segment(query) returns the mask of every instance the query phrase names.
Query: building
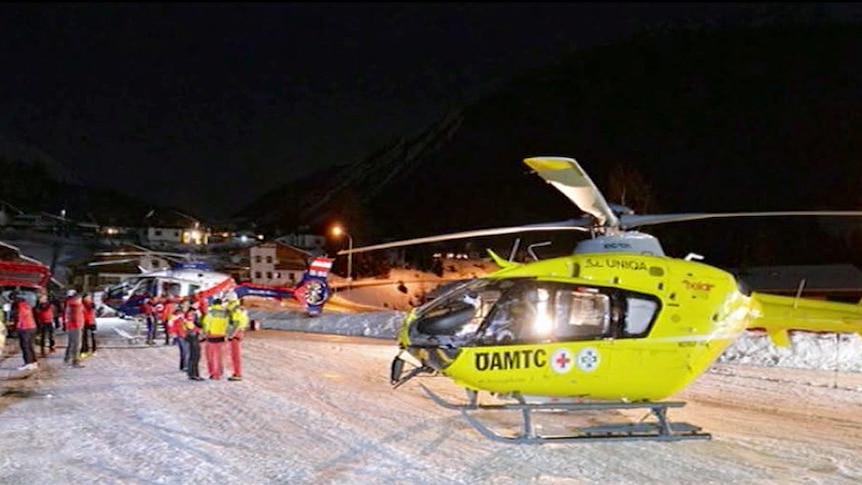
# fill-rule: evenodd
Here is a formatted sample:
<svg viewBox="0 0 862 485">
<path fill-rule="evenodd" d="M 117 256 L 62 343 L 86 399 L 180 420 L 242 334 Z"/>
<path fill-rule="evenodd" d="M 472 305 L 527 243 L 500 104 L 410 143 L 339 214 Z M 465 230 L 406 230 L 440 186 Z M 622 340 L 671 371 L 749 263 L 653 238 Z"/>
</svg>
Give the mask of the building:
<svg viewBox="0 0 862 485">
<path fill-rule="evenodd" d="M 293 246 L 274 241 L 268 241 L 256 245 L 249 248 L 249 276 L 252 283 L 283 286 L 292 286 L 298 283 L 306 269 L 312 253 Z"/>
<path fill-rule="evenodd" d="M 209 232 L 200 222 L 192 217 L 176 211 L 158 211 L 152 210 L 145 218 L 145 226 L 143 239 L 149 247 L 162 249 L 171 248 L 179 249 L 183 246 L 198 246 L 207 244 Z"/>
<path fill-rule="evenodd" d="M 287 245 L 307 251 L 315 255 L 321 255 L 325 253 L 326 238 L 325 236 L 309 234 L 290 234 L 275 238 L 276 242 Z"/>
</svg>

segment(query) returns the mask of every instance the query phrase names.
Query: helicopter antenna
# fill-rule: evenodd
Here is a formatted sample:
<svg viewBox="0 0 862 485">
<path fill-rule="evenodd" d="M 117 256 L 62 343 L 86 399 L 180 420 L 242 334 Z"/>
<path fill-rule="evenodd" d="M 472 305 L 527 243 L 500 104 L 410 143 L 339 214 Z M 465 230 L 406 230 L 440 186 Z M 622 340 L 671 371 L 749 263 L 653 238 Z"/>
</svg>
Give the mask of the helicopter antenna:
<svg viewBox="0 0 862 485">
<path fill-rule="evenodd" d="M 806 278 L 802 278 L 800 281 L 797 291 L 796 295 L 796 299 L 794 301 L 794 309 L 797 308 L 797 303 L 801 296 L 806 282 Z"/>
<path fill-rule="evenodd" d="M 508 259 L 510 261 L 514 261 L 515 256 L 520 244 L 521 240 L 521 238 L 516 238 L 513 244 L 513 246 Z"/>
<path fill-rule="evenodd" d="M 549 246 L 553 243 L 550 241 L 546 241 L 544 242 L 531 244 L 528 248 L 528 252 L 532 258 L 536 261 L 540 260 L 539 259 L 539 258 L 535 253 L 533 249 L 537 247 Z"/>
</svg>

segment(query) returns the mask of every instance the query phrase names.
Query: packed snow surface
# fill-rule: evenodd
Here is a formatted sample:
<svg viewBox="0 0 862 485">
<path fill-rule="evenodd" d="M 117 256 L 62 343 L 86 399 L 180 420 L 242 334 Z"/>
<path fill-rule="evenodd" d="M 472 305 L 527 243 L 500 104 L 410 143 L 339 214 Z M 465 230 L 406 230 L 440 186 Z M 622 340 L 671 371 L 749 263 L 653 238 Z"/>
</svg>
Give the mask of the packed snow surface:
<svg viewBox="0 0 862 485">
<path fill-rule="evenodd" d="M 862 345 L 858 336 L 796 335 L 791 349 L 776 349 L 758 334 L 747 335 L 725 353 L 721 361 L 673 399 L 687 402 L 686 406 L 668 411 L 672 420 L 698 425 L 713 436 L 712 440 L 671 442 L 642 441 L 531 445 L 504 444 L 483 438 L 456 412 L 436 406 L 419 388 L 420 383 L 451 400 L 463 399 L 463 391 L 444 377 L 419 377 L 394 390 L 389 383 L 389 365 L 397 350 L 391 337 L 403 313 L 325 314 L 318 318 L 279 316 L 259 321 L 265 329 L 249 332 L 244 344 L 244 381 L 192 381 L 179 371 L 177 346 L 130 344 L 113 328 L 137 332 L 133 320 L 100 319 L 98 335 L 103 347 L 79 369 L 62 366 L 62 349 L 42 360 L 39 370 L 25 378 L 19 373 L 20 355 L 14 354 L 0 362 L 0 483 L 11 485 L 92 483 L 113 484 L 426 484 L 547 483 L 552 484 L 791 483 L 853 484 L 862 482 Z M 590 412 L 585 416 L 537 415 L 536 423 L 548 431 L 588 420 L 639 420 L 644 410 Z M 517 430 L 517 416 L 481 416 L 502 430 Z"/>
</svg>

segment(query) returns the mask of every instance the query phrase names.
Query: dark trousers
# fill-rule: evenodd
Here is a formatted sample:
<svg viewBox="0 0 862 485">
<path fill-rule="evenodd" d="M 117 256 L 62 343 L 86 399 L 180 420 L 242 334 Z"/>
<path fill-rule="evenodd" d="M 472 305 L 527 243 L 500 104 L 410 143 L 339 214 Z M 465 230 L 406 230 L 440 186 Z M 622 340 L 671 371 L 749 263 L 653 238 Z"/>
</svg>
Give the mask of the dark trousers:
<svg viewBox="0 0 862 485">
<path fill-rule="evenodd" d="M 95 353 L 97 349 L 96 348 L 96 342 L 95 335 L 96 327 L 93 325 L 86 325 L 85 323 L 82 336 L 81 353 Z"/>
<path fill-rule="evenodd" d="M 189 377 L 199 377 L 199 363 L 201 354 L 201 350 L 199 338 L 197 334 L 188 334 L 185 339 L 188 344 L 188 351 L 186 369 Z"/>
<path fill-rule="evenodd" d="M 50 351 L 53 351 L 55 347 L 54 330 L 53 322 L 38 323 L 38 337 L 41 354 L 45 353 L 46 344 Z"/>
<path fill-rule="evenodd" d="M 18 329 L 17 332 L 23 359 L 25 364 L 30 364 L 36 362 L 34 343 L 36 333 L 36 329 Z"/>
</svg>

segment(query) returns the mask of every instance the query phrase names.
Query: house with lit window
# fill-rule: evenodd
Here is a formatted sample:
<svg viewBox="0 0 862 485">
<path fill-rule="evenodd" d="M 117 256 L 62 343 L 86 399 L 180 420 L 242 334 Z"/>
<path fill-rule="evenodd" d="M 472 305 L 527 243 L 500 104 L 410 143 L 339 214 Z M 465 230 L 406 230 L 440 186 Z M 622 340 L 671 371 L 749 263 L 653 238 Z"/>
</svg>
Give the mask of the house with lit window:
<svg viewBox="0 0 862 485">
<path fill-rule="evenodd" d="M 196 219 L 180 212 L 171 210 L 163 211 L 152 210 L 145 218 L 145 232 L 142 238 L 146 245 L 152 248 L 159 248 L 163 249 L 174 248 L 181 249 L 183 245 L 193 246 L 206 245 L 209 231 Z"/>
<path fill-rule="evenodd" d="M 249 247 L 249 275 L 252 283 L 285 286 L 293 286 L 299 282 L 313 254 L 302 249 L 276 241 L 268 241 Z"/>
</svg>

